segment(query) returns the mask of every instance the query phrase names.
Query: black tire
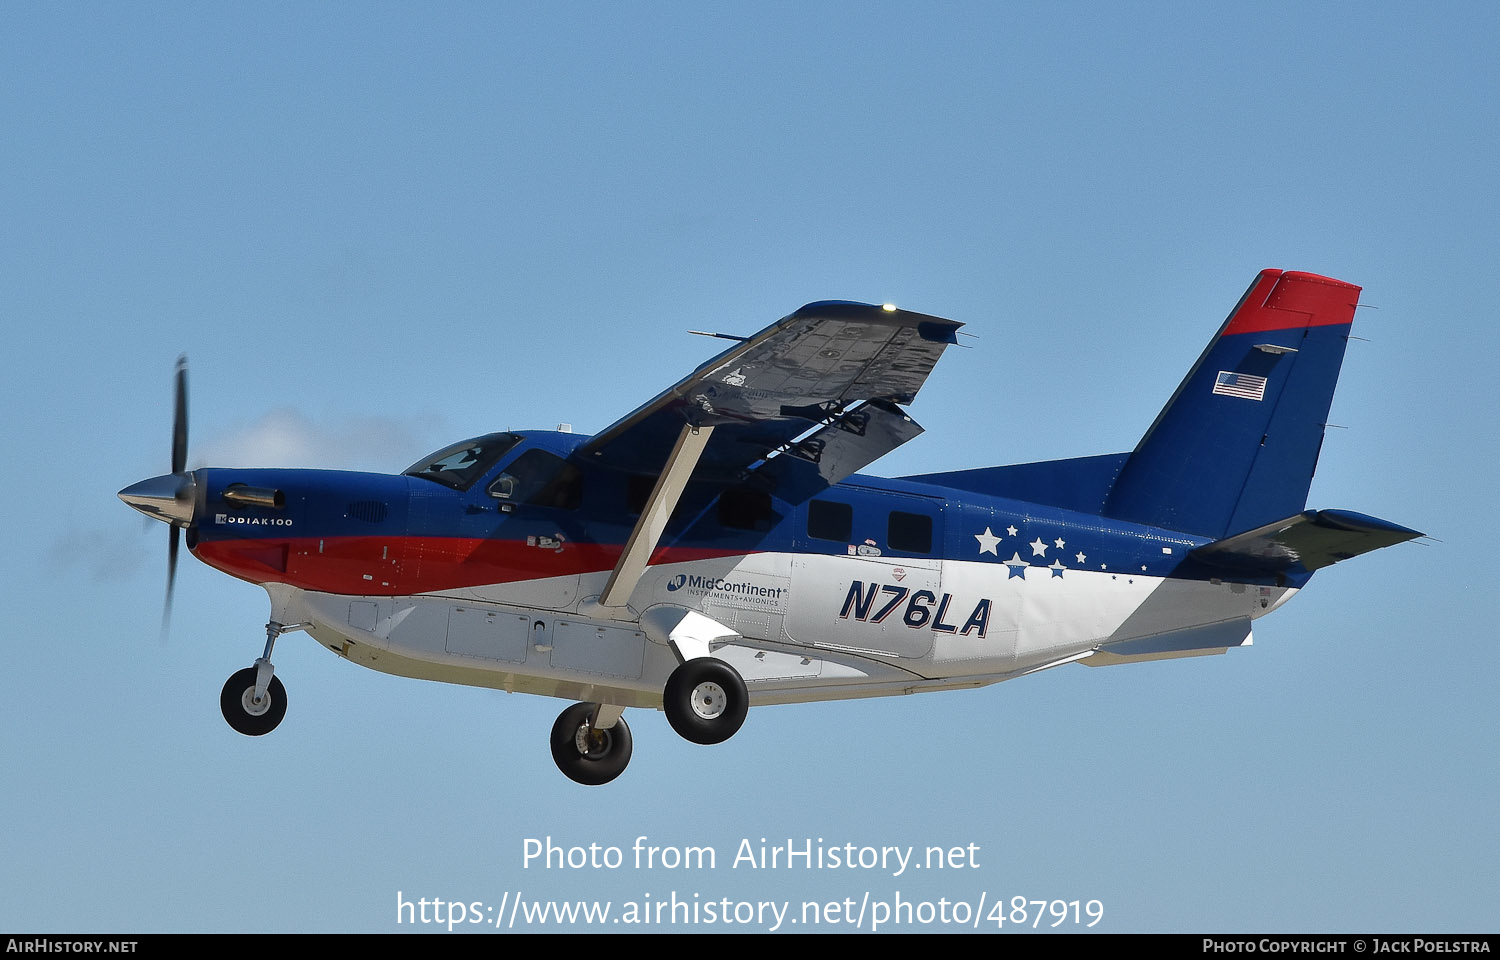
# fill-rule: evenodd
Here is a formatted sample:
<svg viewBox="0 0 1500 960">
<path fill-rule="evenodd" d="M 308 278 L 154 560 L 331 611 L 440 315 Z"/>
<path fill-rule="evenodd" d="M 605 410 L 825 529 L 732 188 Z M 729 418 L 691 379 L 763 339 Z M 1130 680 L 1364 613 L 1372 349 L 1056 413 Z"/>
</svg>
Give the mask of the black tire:
<svg viewBox="0 0 1500 960">
<path fill-rule="evenodd" d="M 575 782 L 586 785 L 601 785 L 612 781 L 624 771 L 630 760 L 633 748 L 632 735 L 623 718 L 619 719 L 611 729 L 601 730 L 587 726 L 597 706 L 590 703 L 578 703 L 567 708 L 559 715 L 552 729 L 550 741 L 553 758 L 562 773 Z"/>
<path fill-rule="evenodd" d="M 691 659 L 679 665 L 671 674 L 664 689 L 664 711 L 670 724 L 679 735 L 692 742 L 707 745 L 725 742 L 739 730 L 747 715 L 749 703 L 745 683 L 734 667 L 724 661 L 709 657 Z"/>
<path fill-rule="evenodd" d="M 287 707 L 286 692 L 280 679 L 273 675 L 268 686 L 266 698 L 269 702 L 259 706 L 251 703 L 256 682 L 256 667 L 251 667 L 239 671 L 232 675 L 226 683 L 221 693 L 221 711 L 225 719 L 234 730 L 246 736 L 262 736 L 274 730 L 284 718 Z"/>
</svg>

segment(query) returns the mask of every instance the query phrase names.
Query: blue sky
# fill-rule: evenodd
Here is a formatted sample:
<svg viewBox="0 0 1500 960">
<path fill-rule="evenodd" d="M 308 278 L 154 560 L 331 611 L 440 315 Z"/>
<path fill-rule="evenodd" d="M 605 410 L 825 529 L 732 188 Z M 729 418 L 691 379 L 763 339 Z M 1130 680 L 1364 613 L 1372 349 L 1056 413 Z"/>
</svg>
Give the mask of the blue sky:
<svg viewBox="0 0 1500 960">
<path fill-rule="evenodd" d="M 1490 5 L 1197 5 L 801 4 L 353 5 L 8 4 L 0 19 L 0 303 L 10 362 L 0 385 L 8 608 L 0 691 L 0 928 L 38 930 L 395 930 L 395 895 L 496 904 L 507 891 L 532 899 L 891 899 L 1100 899 L 1106 930 L 1492 930 L 1500 886 L 1493 618 L 1495 400 L 1492 278 L 1497 260 L 1495 11 Z M 561 701 L 400 680 L 344 663 L 299 634 L 277 644 L 291 710 L 273 736 L 243 739 L 218 717 L 219 686 L 261 652 L 265 593 L 184 558 L 170 639 L 158 638 L 166 536 L 115 500 L 116 489 L 168 469 L 172 360 L 192 357 L 192 459 L 397 470 L 450 440 L 505 427 L 600 429 L 719 349 L 686 329 L 751 332 L 811 299 L 885 301 L 965 322 L 973 349 L 949 351 L 911 412 L 929 431 L 871 469 L 890 475 L 1110 452 L 1131 448 L 1258 268 L 1323 272 L 1366 288 L 1332 416 L 1310 506 L 1355 509 L 1428 531 L 1441 542 L 1400 546 L 1321 572 L 1301 597 L 1257 626 L 1255 646 L 1220 658 L 1099 669 L 1071 666 L 976 692 L 756 710 L 735 740 L 712 749 L 680 741 L 658 713 L 630 711 L 636 757 L 619 782 L 591 791 L 561 778 L 545 743 Z M 875 845 L 977 845 L 979 868 L 891 877 L 876 871 L 752 871 L 727 865 L 742 838 Z M 526 869 L 524 839 L 625 847 L 640 837 L 719 851 L 714 871 Z"/>
</svg>

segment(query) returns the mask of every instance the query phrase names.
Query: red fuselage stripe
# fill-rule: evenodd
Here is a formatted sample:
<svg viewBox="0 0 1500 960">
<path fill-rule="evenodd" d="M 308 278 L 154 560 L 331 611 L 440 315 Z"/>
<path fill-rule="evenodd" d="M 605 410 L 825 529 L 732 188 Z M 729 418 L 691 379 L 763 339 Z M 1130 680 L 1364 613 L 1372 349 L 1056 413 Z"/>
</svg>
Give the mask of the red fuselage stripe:
<svg viewBox="0 0 1500 960">
<path fill-rule="evenodd" d="M 614 567 L 623 547 L 585 543 L 529 543 L 525 541 L 462 538 L 390 536 L 366 537 L 218 540 L 199 542 L 192 551 L 201 561 L 234 576 L 256 583 L 283 582 L 307 590 L 348 595 L 405 595 L 459 588 L 608 571 Z M 745 551 L 708 548 L 660 547 L 652 554 L 651 564 L 676 563 L 740 555 Z"/>
</svg>

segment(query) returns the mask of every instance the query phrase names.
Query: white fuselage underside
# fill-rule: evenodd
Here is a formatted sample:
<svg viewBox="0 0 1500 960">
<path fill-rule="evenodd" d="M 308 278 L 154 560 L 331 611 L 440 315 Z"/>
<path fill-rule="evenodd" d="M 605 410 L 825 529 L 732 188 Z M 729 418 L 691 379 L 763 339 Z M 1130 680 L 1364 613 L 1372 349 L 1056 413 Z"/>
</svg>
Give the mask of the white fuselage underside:
<svg viewBox="0 0 1500 960">
<path fill-rule="evenodd" d="M 608 572 L 397 597 L 350 597 L 266 585 L 283 623 L 303 623 L 319 642 L 362 666 L 404 676 L 627 706 L 658 707 L 666 679 L 679 660 L 669 645 L 641 622 L 640 614 L 661 606 L 697 611 L 740 635 L 711 650 L 742 673 L 754 704 L 804 702 L 981 686 L 1068 662 L 1114 663 L 1213 653 L 1250 642 L 1250 620 L 1280 606 L 1296 589 L 1153 577 L 1123 572 L 1027 567 L 1020 571 L 994 563 L 768 553 L 649 567 L 631 595 L 629 608 L 606 620 L 589 601 L 603 588 Z"/>
</svg>

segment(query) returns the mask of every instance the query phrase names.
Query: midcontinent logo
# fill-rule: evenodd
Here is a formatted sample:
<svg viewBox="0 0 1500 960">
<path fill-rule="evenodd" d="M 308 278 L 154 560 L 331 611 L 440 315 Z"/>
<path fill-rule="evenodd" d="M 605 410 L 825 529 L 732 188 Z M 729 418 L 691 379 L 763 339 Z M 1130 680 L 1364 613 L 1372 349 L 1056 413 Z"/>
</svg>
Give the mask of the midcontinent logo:
<svg viewBox="0 0 1500 960">
<path fill-rule="evenodd" d="M 668 592 L 675 592 L 685 588 L 696 594 L 718 593 L 744 597 L 756 597 L 776 600 L 781 598 L 786 588 L 778 587 L 765 587 L 744 581 L 731 581 L 720 577 L 698 575 L 678 574 L 668 582 L 666 588 Z"/>
</svg>

